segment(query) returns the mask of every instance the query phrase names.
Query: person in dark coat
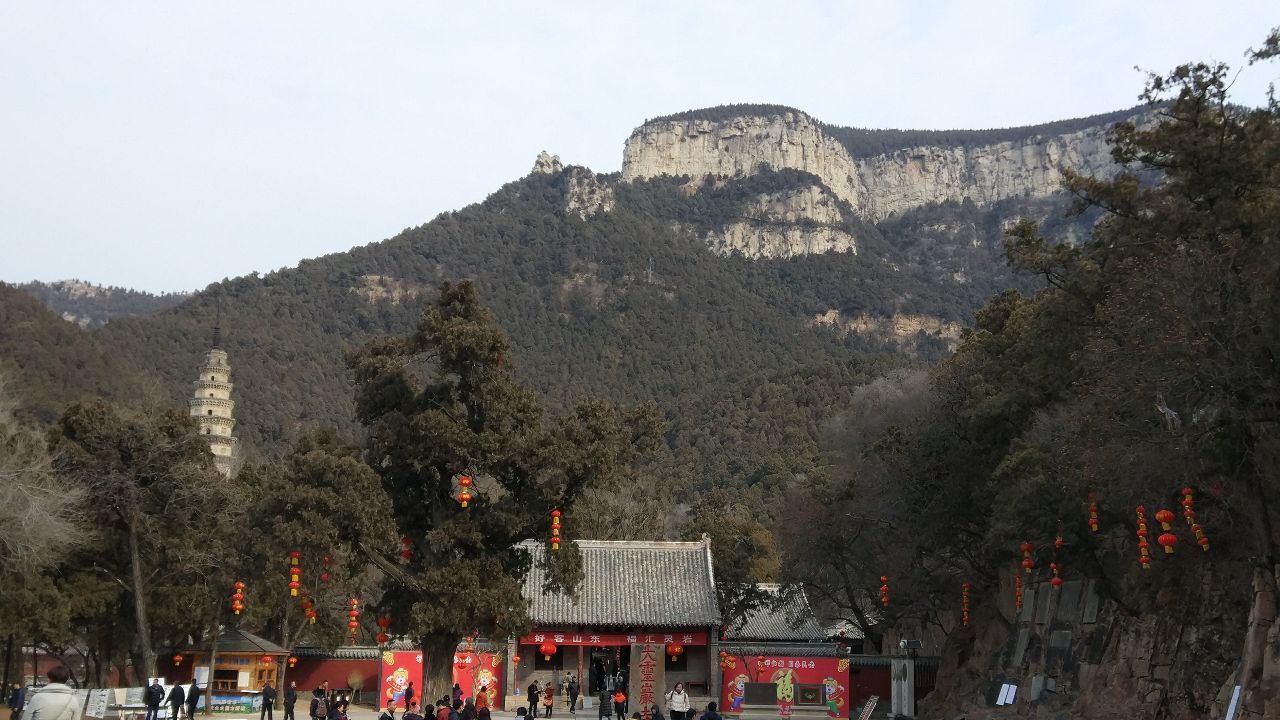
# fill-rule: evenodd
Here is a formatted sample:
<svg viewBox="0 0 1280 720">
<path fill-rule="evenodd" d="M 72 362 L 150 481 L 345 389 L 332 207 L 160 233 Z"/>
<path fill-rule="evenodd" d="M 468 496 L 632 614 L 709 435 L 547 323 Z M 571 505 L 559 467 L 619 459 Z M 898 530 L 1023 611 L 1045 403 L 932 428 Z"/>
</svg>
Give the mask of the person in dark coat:
<svg viewBox="0 0 1280 720">
<path fill-rule="evenodd" d="M 151 686 L 147 688 L 146 696 L 147 712 L 144 720 L 157 720 L 160 706 L 164 703 L 165 693 L 157 677 Z"/>
<path fill-rule="evenodd" d="M 717 712 L 718 707 L 716 702 L 712 701 L 707 704 L 705 712 L 701 715 L 700 720 L 722 720 L 721 715 Z"/>
<path fill-rule="evenodd" d="M 404 692 L 404 702 L 406 710 L 412 705 L 415 698 L 415 689 L 412 681 L 409 681 Z"/>
<path fill-rule="evenodd" d="M 451 695 L 453 703 L 461 702 L 463 693 L 462 689 L 458 683 L 454 683 Z"/>
<path fill-rule="evenodd" d="M 172 720 L 177 720 L 185 702 L 185 692 L 183 688 L 180 684 L 175 684 L 168 695 L 167 702 L 172 707 Z"/>
<path fill-rule="evenodd" d="M 599 705 L 598 716 L 599 720 L 609 720 L 612 716 L 612 692 L 608 689 L 602 689 L 599 696 Z"/>
<path fill-rule="evenodd" d="M 261 691 L 262 705 L 260 712 L 260 720 L 273 720 L 273 708 L 277 695 L 276 689 L 271 686 L 270 682 L 265 682 Z"/>
<path fill-rule="evenodd" d="M 296 681 L 291 681 L 289 687 L 285 689 L 283 698 L 284 708 L 284 720 L 295 720 L 295 707 L 297 700 L 297 696 Z"/>
<path fill-rule="evenodd" d="M 327 708 L 328 701 L 325 695 L 323 688 L 317 687 L 313 691 L 309 709 L 309 715 L 312 720 L 320 720 L 327 717 L 328 713 Z"/>
<path fill-rule="evenodd" d="M 193 719 L 196 715 L 199 700 L 201 696 L 202 692 L 199 686 L 194 679 L 187 690 L 186 704 L 187 716 L 189 720 Z"/>
<path fill-rule="evenodd" d="M 10 717 L 16 720 L 21 713 L 24 707 L 26 694 L 25 689 L 21 683 L 15 681 L 8 700 L 8 706 L 11 712 Z M 150 703 L 148 703 L 149 710 L 147 720 L 155 720 L 156 716 L 152 714 Z M 163 691 L 162 688 L 160 693 L 161 699 L 156 701 L 155 709 L 158 713 L 158 707 L 163 698 Z"/>
</svg>

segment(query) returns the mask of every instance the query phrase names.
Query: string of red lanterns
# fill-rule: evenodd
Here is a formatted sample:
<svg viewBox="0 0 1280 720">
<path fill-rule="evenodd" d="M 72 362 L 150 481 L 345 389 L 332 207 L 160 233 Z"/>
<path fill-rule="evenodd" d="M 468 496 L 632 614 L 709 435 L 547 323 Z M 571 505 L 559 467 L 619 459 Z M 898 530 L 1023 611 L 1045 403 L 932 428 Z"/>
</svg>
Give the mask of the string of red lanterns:
<svg viewBox="0 0 1280 720">
<path fill-rule="evenodd" d="M 1060 569 L 1059 565 L 1056 561 L 1050 563 L 1050 568 L 1052 573 L 1052 577 L 1050 582 L 1052 587 L 1056 590 L 1062 588 L 1063 580 L 1060 576 Z"/>
<path fill-rule="evenodd" d="M 558 509 L 551 511 L 551 535 L 550 542 L 552 551 L 558 551 L 560 546 L 561 518 L 562 512 Z"/>
<path fill-rule="evenodd" d="M 350 619 L 348 623 L 352 645 L 356 645 L 356 639 L 358 624 L 358 618 L 360 614 L 358 609 L 359 603 L 358 599 L 352 598 L 350 601 L 350 609 L 348 613 Z"/>
<path fill-rule="evenodd" d="M 962 585 L 962 625 L 967 627 L 969 625 L 970 617 L 970 583 L 965 581 Z"/>
<path fill-rule="evenodd" d="M 1021 611 L 1023 604 L 1023 585 L 1021 575 L 1015 572 L 1014 580 L 1015 611 Z"/>
<path fill-rule="evenodd" d="M 299 565 L 301 554 L 299 550 L 290 551 L 290 564 L 289 571 L 291 579 L 288 585 L 291 597 L 297 597 L 301 586 L 299 578 L 301 571 Z"/>
<path fill-rule="evenodd" d="M 469 490 L 473 483 L 472 478 L 468 475 L 463 475 L 457 480 L 461 488 L 457 496 L 457 500 L 462 508 L 467 508 L 473 496 L 471 494 Z"/>
<path fill-rule="evenodd" d="M 1020 549 L 1023 555 L 1022 566 L 1026 574 L 1030 574 L 1035 567 L 1035 562 L 1032 556 L 1034 549 L 1033 544 L 1028 541 L 1025 541 L 1020 544 Z"/>
<path fill-rule="evenodd" d="M 244 590 L 246 586 L 243 581 L 237 581 L 233 585 L 234 591 L 231 597 L 232 602 L 231 605 L 234 614 L 239 615 L 245 606 L 244 602 L 245 598 Z"/>
<path fill-rule="evenodd" d="M 1201 525 L 1197 522 L 1194 510 L 1193 490 L 1189 487 L 1187 487 L 1182 490 L 1183 497 L 1182 504 L 1184 508 L 1184 516 L 1191 530 L 1196 538 L 1197 543 L 1206 553 L 1209 549 L 1209 540 L 1205 534 Z"/>
<path fill-rule="evenodd" d="M 319 576 L 319 580 L 322 582 L 328 582 L 331 576 L 330 575 L 329 568 L 332 563 L 332 557 L 329 555 L 325 555 L 322 559 L 323 569 Z"/>
<path fill-rule="evenodd" d="M 1149 544 L 1147 540 L 1148 531 L 1145 520 L 1145 510 L 1144 506 L 1140 505 L 1135 508 L 1137 523 L 1137 527 L 1135 534 L 1138 539 L 1138 546 L 1140 551 L 1139 562 L 1143 569 L 1150 569 L 1151 559 L 1149 553 Z"/>
<path fill-rule="evenodd" d="M 880 578 L 882 584 L 880 588 L 880 601 L 883 606 L 887 607 L 890 601 L 888 579 L 887 575 L 882 575 Z"/>
<path fill-rule="evenodd" d="M 381 645 L 388 643 L 389 637 L 387 631 L 390 625 L 390 618 L 384 615 L 378 618 L 377 623 L 380 630 L 376 638 L 377 643 Z"/>
<path fill-rule="evenodd" d="M 1091 532 L 1097 533 L 1099 529 L 1098 510 L 1098 506 L 1096 501 L 1096 497 L 1094 493 L 1090 493 L 1088 496 L 1089 505 L 1088 509 L 1089 515 L 1089 524 Z"/>
<path fill-rule="evenodd" d="M 317 623 L 317 614 L 314 608 L 314 603 L 309 597 L 304 597 L 301 603 L 306 617 L 311 625 Z"/>
</svg>

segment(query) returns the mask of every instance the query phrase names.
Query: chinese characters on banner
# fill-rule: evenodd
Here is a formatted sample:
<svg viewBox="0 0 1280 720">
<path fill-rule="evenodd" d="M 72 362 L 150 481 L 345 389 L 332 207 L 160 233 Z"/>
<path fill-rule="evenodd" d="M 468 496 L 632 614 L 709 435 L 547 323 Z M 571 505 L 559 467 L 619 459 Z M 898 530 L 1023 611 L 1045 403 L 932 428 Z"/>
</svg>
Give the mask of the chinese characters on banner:
<svg viewBox="0 0 1280 720">
<path fill-rule="evenodd" d="M 678 631 L 637 634 L 591 634 L 579 632 L 540 630 L 521 637 L 519 643 L 523 645 L 538 645 L 544 642 L 551 642 L 559 646 L 597 646 L 606 647 L 611 646 L 634 645 L 638 643 L 654 643 L 663 645 L 677 643 L 687 646 L 707 645 L 707 633 Z"/>
<path fill-rule="evenodd" d="M 473 697 L 484 688 L 491 708 L 501 708 L 503 703 L 503 695 L 501 687 L 501 680 L 503 675 L 502 664 L 502 655 L 493 653 L 457 652 L 454 656 L 452 678 L 462 689 L 464 698 Z"/>
<path fill-rule="evenodd" d="M 742 712 L 743 696 L 746 682 L 771 682 L 776 684 L 779 713 L 781 717 L 790 717 L 795 699 L 795 686 L 802 684 L 817 684 L 822 686 L 823 700 L 827 707 L 828 715 L 833 718 L 850 718 L 848 689 L 849 677 L 849 659 L 832 658 L 767 656 L 762 664 L 754 657 L 738 657 L 732 668 L 724 670 L 722 678 L 721 707 L 727 713 L 736 714 Z"/>
<path fill-rule="evenodd" d="M 645 720 L 650 720 L 650 709 L 663 694 L 665 685 L 664 645 L 643 643 L 631 645 L 631 661 L 629 689 L 629 710 L 640 712 Z"/>
<path fill-rule="evenodd" d="M 417 651 L 383 651 L 382 656 L 381 671 L 379 675 L 379 708 L 392 707 L 406 710 L 405 690 L 410 682 L 414 683 L 416 696 L 420 701 L 424 690 L 422 679 L 423 672 L 422 655 Z"/>
</svg>

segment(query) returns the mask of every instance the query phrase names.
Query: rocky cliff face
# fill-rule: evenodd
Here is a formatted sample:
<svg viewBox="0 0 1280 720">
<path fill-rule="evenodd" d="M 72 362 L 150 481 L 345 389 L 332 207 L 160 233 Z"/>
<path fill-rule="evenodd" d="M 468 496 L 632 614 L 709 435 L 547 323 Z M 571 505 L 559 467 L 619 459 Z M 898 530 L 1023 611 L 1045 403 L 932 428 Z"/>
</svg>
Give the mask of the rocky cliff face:
<svg viewBox="0 0 1280 720">
<path fill-rule="evenodd" d="M 818 176 L 839 198 L 849 203 L 862 218 L 875 222 L 909 209 L 937 202 L 971 200 L 980 205 L 1015 197 L 1044 197 L 1060 190 L 1065 168 L 1102 176 L 1115 172 L 1102 126 L 1050 136 L 1039 136 L 981 146 L 909 147 L 887 154 L 855 158 L 844 145 L 803 112 L 789 111 L 717 121 L 700 119 L 652 121 L 635 130 L 625 145 L 622 177 L 624 181 L 662 176 L 740 176 L 753 174 L 763 166 L 801 170 Z"/>
<path fill-rule="evenodd" d="M 722 254 L 740 253 L 748 257 L 783 257 L 830 252 L 857 252 L 857 241 L 844 227 L 844 217 L 835 198 L 820 186 L 813 185 L 795 190 L 757 195 L 744 206 L 742 218 L 708 234 L 705 241 L 713 250 Z"/>
</svg>

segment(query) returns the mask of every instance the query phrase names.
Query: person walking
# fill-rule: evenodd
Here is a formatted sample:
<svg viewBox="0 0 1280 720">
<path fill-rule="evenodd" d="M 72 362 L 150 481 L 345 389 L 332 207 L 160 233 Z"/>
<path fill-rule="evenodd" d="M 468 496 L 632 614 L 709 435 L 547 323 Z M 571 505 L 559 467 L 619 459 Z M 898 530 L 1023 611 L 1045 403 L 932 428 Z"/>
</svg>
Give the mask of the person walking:
<svg viewBox="0 0 1280 720">
<path fill-rule="evenodd" d="M 185 702 L 185 691 L 180 684 L 175 684 L 170 691 L 167 700 L 172 709 L 172 720 L 178 720 Z"/>
<path fill-rule="evenodd" d="M 153 681 L 152 685 L 147 688 L 146 696 L 147 712 L 144 720 L 158 720 L 160 706 L 164 703 L 165 693 L 157 677 Z"/>
<path fill-rule="evenodd" d="M 686 694 L 683 682 L 677 682 L 674 688 L 666 693 L 667 709 L 671 720 L 686 720 L 690 710 L 690 699 L 687 693 Z"/>
<path fill-rule="evenodd" d="M 297 700 L 297 696 L 296 681 L 291 681 L 288 688 L 285 689 L 283 698 L 284 714 L 284 720 L 295 720 L 295 707 Z"/>
<path fill-rule="evenodd" d="M 599 708 L 598 713 L 598 720 L 609 720 L 612 716 L 612 692 L 607 689 L 601 689 L 598 701 Z"/>
<path fill-rule="evenodd" d="M 475 697 L 475 705 L 477 716 L 482 711 L 488 710 L 490 707 L 489 691 L 487 685 L 482 684 Z"/>
<path fill-rule="evenodd" d="M 273 720 L 273 708 L 277 693 L 269 681 L 264 683 L 261 691 L 262 705 L 260 712 L 260 720 Z"/>
<path fill-rule="evenodd" d="M 627 695 L 621 690 L 616 690 L 612 698 L 614 711 L 617 720 L 626 720 L 626 709 Z"/>
<path fill-rule="evenodd" d="M 186 692 L 186 709 L 188 720 L 194 720 L 202 691 L 194 678 Z"/>
<path fill-rule="evenodd" d="M 581 689 L 580 685 L 575 677 L 570 676 L 567 688 L 569 701 L 569 710 L 571 714 L 576 714 L 576 707 Z"/>
<path fill-rule="evenodd" d="M 24 686 L 19 682 L 15 682 L 10 693 L 7 704 L 11 712 L 10 716 L 11 720 L 18 720 L 23 710 L 26 692 Z M 151 716 L 146 720 L 155 720 Z"/>
<path fill-rule="evenodd" d="M 322 686 L 318 687 L 313 690 L 309 711 L 309 715 L 312 720 L 325 720 L 328 715 L 328 699 Z"/>
<path fill-rule="evenodd" d="M 65 666 L 59 665 L 50 669 L 45 675 L 50 682 L 40 689 L 25 706 L 23 720 L 75 720 L 80 714 L 81 705 L 75 691 L 66 684 L 71 675 Z"/>
</svg>

